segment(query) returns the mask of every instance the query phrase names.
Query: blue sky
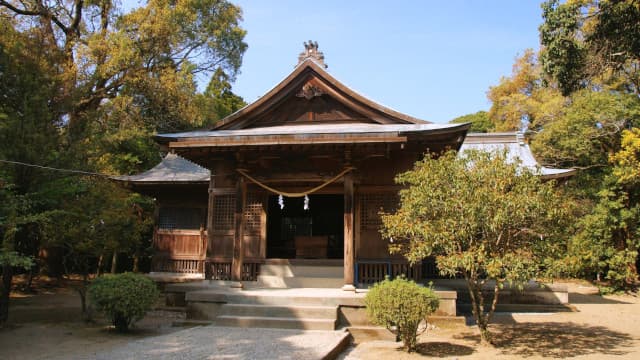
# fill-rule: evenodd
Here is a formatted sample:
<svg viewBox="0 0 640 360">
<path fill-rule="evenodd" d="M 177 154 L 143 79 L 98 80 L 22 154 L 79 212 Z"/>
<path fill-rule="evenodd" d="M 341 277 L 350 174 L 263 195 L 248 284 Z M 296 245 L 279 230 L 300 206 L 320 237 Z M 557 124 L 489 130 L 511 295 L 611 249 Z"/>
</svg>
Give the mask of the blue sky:
<svg viewBox="0 0 640 360">
<path fill-rule="evenodd" d="M 243 8 L 244 18 L 242 25 L 247 31 L 246 41 L 249 46 L 233 91 L 251 103 L 273 87 L 293 70 L 305 40 L 317 41 L 332 75 L 350 87 L 373 100 L 407 114 L 433 122 L 446 122 L 458 116 L 489 109 L 490 104 L 486 98 L 487 88 L 498 83 L 501 76 L 509 76 L 516 56 L 528 48 L 538 49 L 539 40 L 537 28 L 541 22 L 540 0 L 447 0 L 443 1 L 425 0 L 402 1 L 326 0 L 315 1 L 295 0 L 231 0 Z M 128 4 L 137 0 L 123 0 Z"/>
<path fill-rule="evenodd" d="M 242 7 L 249 48 L 245 54 L 242 68 L 233 89 L 248 102 L 253 101 L 270 89 L 291 72 L 306 40 L 316 40 L 324 53 L 329 72 L 350 87 L 371 99 L 410 115 L 433 122 L 446 122 L 455 117 L 489 108 L 486 92 L 491 85 L 497 84 L 501 76 L 509 76 L 515 57 L 527 48 L 538 48 L 539 40 L 537 28 L 541 22 L 540 1 L 508 0 L 388 1 L 275 1 L 241 0 L 236 2 Z"/>
</svg>

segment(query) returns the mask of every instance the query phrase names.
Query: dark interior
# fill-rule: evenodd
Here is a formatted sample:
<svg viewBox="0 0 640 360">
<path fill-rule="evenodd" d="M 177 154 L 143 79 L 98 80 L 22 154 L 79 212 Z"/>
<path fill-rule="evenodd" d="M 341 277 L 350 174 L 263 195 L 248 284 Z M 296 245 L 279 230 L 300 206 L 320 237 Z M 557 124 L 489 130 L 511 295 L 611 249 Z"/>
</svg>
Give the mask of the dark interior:
<svg viewBox="0 0 640 360">
<path fill-rule="evenodd" d="M 343 195 L 309 195 L 309 209 L 304 211 L 304 198 L 290 198 L 284 197 L 284 206 L 283 210 L 278 203 L 278 196 L 269 196 L 267 219 L 267 258 L 293 259 L 297 258 L 318 259 L 343 259 L 343 240 L 344 236 L 343 219 Z"/>
</svg>

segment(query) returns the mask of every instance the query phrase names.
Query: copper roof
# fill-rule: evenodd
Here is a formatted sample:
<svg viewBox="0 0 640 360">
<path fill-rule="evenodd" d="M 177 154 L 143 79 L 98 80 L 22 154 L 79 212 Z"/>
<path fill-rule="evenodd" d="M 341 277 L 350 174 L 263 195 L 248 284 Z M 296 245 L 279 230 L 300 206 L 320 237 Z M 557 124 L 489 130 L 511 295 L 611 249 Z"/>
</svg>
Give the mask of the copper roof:
<svg viewBox="0 0 640 360">
<path fill-rule="evenodd" d="M 574 175 L 576 171 L 575 169 L 561 169 L 542 166 L 537 162 L 529 146 L 524 142 L 524 138 L 521 133 L 515 132 L 507 133 L 469 133 L 461 147 L 459 153 L 462 154 L 465 150 L 472 149 L 488 151 L 495 151 L 506 150 L 506 155 L 509 161 L 519 161 L 521 166 L 530 170 L 546 179 L 562 178 Z"/>
</svg>

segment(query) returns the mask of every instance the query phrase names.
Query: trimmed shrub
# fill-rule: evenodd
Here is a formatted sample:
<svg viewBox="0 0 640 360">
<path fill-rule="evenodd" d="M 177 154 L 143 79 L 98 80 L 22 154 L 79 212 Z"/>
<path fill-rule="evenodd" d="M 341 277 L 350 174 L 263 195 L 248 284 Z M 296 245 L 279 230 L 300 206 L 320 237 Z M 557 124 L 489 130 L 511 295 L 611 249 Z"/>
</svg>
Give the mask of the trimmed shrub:
<svg viewBox="0 0 640 360">
<path fill-rule="evenodd" d="M 105 275 L 94 280 L 89 289 L 89 297 L 91 301 L 95 306 L 97 310 L 102 312 L 110 319 L 118 332 L 126 332 L 131 324 L 143 318 L 147 311 L 149 311 L 159 296 L 159 292 L 155 284 L 152 280 L 141 274 L 129 273 L 124 273 L 113 275 Z"/>
<path fill-rule="evenodd" d="M 396 335 L 397 341 L 402 340 L 407 351 L 411 352 L 415 350 L 417 342 L 417 336 L 426 329 L 426 317 L 437 309 L 439 304 L 439 299 L 431 287 L 424 287 L 403 278 L 398 278 L 391 280 L 387 279 L 376 284 L 370 289 L 364 300 L 368 317 L 371 322 L 377 325 L 383 326 Z M 423 327 L 419 326 L 424 322 Z"/>
</svg>

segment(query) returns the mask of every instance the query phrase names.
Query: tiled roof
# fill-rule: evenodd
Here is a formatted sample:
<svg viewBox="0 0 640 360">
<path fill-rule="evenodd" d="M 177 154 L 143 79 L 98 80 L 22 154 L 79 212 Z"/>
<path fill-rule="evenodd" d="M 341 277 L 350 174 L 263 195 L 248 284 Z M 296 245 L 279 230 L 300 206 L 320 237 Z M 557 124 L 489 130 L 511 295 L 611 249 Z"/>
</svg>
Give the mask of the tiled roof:
<svg viewBox="0 0 640 360">
<path fill-rule="evenodd" d="M 168 153 L 161 162 L 151 169 L 139 174 L 128 176 L 121 176 L 113 178 L 120 181 L 143 184 L 160 183 L 183 183 L 208 182 L 210 178 L 210 171 L 176 154 Z"/>
</svg>

